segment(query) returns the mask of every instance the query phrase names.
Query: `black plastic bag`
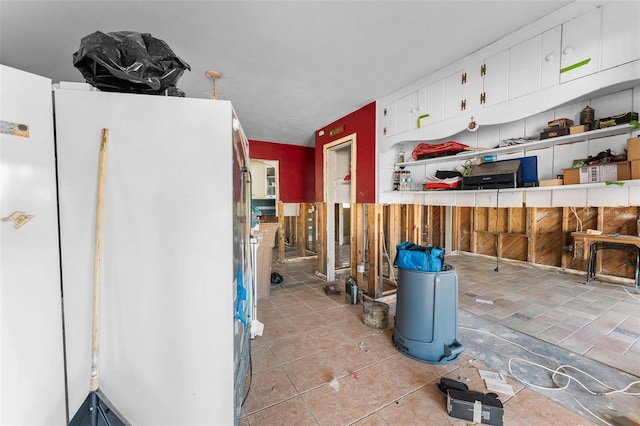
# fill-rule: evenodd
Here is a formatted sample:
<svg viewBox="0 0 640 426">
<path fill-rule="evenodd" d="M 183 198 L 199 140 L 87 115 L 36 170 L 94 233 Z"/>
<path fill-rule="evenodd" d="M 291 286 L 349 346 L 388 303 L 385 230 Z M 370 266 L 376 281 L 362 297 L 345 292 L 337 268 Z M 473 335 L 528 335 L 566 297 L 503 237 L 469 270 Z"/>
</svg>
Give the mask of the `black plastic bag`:
<svg viewBox="0 0 640 426">
<path fill-rule="evenodd" d="M 276 272 L 272 272 L 271 275 L 270 279 L 272 284 L 281 284 L 283 281 L 283 276 L 280 274 Z"/>
<path fill-rule="evenodd" d="M 178 96 L 185 96 L 184 92 L 176 87 L 177 82 L 182 75 L 185 69 L 190 70 L 190 66 L 175 54 L 164 41 L 154 38 L 150 34 L 125 31 L 105 33 L 97 31 L 82 38 L 79 50 L 73 54 L 73 64 L 82 74 L 88 83 L 103 91 L 148 94 Z"/>
</svg>

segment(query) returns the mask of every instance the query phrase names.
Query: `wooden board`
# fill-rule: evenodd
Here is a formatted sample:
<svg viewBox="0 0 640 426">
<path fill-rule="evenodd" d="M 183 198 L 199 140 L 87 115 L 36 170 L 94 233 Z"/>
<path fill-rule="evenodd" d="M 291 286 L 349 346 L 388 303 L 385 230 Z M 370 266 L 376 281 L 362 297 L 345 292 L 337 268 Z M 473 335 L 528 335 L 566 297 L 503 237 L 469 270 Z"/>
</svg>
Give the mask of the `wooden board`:
<svg viewBox="0 0 640 426">
<path fill-rule="evenodd" d="M 508 259 L 526 261 L 528 257 L 528 239 L 526 234 L 509 234 L 503 233 L 499 235 L 499 257 Z"/>
<path fill-rule="evenodd" d="M 530 214 L 528 258 L 530 262 L 546 265 L 555 266 L 561 266 L 562 262 L 562 253 L 564 237 L 562 232 L 563 212 L 563 208 L 532 208 Z"/>
</svg>

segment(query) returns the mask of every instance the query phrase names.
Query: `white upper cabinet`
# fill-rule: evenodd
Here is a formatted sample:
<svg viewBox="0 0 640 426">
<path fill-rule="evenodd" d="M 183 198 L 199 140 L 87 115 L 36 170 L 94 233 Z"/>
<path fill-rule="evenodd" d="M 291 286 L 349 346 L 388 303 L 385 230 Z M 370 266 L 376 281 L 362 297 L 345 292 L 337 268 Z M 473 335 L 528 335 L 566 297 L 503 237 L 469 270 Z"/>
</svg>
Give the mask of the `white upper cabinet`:
<svg viewBox="0 0 640 426">
<path fill-rule="evenodd" d="M 541 75 L 542 52 L 543 36 L 539 35 L 510 48 L 509 61 L 509 85 L 508 83 L 509 98 L 513 99 L 539 90 Z"/>
<path fill-rule="evenodd" d="M 425 113 L 430 115 L 426 119 L 426 124 L 431 124 L 439 122 L 444 119 L 444 80 L 439 80 L 431 84 L 426 87 L 426 104 Z"/>
<path fill-rule="evenodd" d="M 640 59 L 640 25 L 638 25 L 640 16 L 640 1 L 625 1 L 623 2 L 613 2 L 605 4 L 602 8 L 602 69 L 607 69 L 639 59 Z"/>
<path fill-rule="evenodd" d="M 505 50 L 484 60 L 484 62 L 480 68 L 480 75 L 483 85 L 481 93 L 477 94 L 478 98 L 474 102 L 478 102 L 485 108 L 508 100 L 509 60 L 509 50 Z"/>
<path fill-rule="evenodd" d="M 444 118 L 447 119 L 458 116 L 466 110 L 470 106 L 465 96 L 465 88 L 470 77 L 468 73 L 463 70 L 455 72 L 444 79 Z"/>
<path fill-rule="evenodd" d="M 386 106 L 383 111 L 383 120 L 384 125 L 383 130 L 383 135 L 387 137 L 393 136 L 397 134 L 396 119 L 396 115 L 398 100 Z"/>
<path fill-rule="evenodd" d="M 418 117 L 425 114 L 426 106 L 426 88 L 422 88 L 398 100 L 396 112 L 396 134 L 402 133 L 410 130 L 414 130 L 418 127 L 417 124 Z"/>
<path fill-rule="evenodd" d="M 542 35 L 542 58 L 540 76 L 540 90 L 558 85 L 560 81 L 559 73 L 561 61 L 561 47 L 562 27 L 558 26 L 545 32 Z"/>
<path fill-rule="evenodd" d="M 558 26 L 534 37 L 518 44 L 509 49 L 509 84 L 508 91 L 509 99 L 514 99 L 544 89 L 558 85 L 561 55 L 561 26 Z"/>
<path fill-rule="evenodd" d="M 601 17 L 602 8 L 598 7 L 591 11 L 567 22 L 562 25 L 562 43 L 560 77 L 561 83 L 573 80 L 600 71 L 600 63 Z"/>
</svg>

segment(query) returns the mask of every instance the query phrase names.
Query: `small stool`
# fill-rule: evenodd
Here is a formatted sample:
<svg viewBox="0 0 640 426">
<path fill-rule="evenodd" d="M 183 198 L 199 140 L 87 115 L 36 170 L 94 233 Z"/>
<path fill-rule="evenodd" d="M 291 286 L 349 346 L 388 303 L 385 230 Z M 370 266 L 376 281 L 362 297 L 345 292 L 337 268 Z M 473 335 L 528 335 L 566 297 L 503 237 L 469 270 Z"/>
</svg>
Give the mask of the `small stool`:
<svg viewBox="0 0 640 426">
<path fill-rule="evenodd" d="M 587 284 L 595 277 L 595 263 L 596 253 L 598 250 L 611 249 L 629 251 L 635 247 L 625 244 L 604 242 L 595 242 L 590 245 L 587 274 Z M 640 285 L 640 247 L 636 247 L 635 289 L 638 290 Z"/>
</svg>

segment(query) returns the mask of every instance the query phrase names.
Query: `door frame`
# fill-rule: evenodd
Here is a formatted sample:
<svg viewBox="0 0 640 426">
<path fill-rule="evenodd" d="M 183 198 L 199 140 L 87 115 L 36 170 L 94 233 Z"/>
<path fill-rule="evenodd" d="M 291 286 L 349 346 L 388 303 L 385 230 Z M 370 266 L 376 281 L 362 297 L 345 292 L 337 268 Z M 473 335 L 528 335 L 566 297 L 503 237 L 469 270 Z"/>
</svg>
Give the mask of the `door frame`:
<svg viewBox="0 0 640 426">
<path fill-rule="evenodd" d="M 357 133 L 353 133 L 344 137 L 324 145 L 323 148 L 323 184 L 324 200 L 327 205 L 326 224 L 324 243 L 326 246 L 326 263 L 327 267 L 326 276 L 327 281 L 335 281 L 335 215 L 334 211 L 335 201 L 335 191 L 336 177 L 335 173 L 336 155 L 337 151 L 350 147 L 350 160 L 351 178 L 349 202 L 353 206 L 356 201 L 356 174 Z"/>
</svg>

